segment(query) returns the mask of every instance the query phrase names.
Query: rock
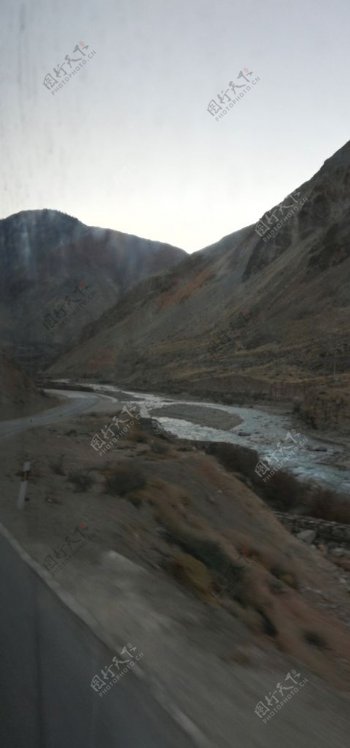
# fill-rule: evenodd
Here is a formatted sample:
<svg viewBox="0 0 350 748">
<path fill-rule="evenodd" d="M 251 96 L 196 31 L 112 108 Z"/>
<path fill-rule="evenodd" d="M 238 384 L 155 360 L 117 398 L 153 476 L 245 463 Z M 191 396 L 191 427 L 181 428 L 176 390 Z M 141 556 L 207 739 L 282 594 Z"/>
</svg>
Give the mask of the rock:
<svg viewBox="0 0 350 748">
<path fill-rule="evenodd" d="M 344 555 L 345 554 L 345 550 L 341 547 L 331 548 L 331 553 L 333 556 L 340 557 Z"/>
<path fill-rule="evenodd" d="M 301 532 L 297 533 L 296 537 L 304 542 L 311 545 L 316 537 L 316 532 L 313 530 L 302 530 Z"/>
<path fill-rule="evenodd" d="M 114 550 L 110 550 L 105 553 L 105 557 L 108 559 L 112 559 L 112 560 L 118 557 L 118 556 L 117 552 L 113 551 Z"/>
</svg>

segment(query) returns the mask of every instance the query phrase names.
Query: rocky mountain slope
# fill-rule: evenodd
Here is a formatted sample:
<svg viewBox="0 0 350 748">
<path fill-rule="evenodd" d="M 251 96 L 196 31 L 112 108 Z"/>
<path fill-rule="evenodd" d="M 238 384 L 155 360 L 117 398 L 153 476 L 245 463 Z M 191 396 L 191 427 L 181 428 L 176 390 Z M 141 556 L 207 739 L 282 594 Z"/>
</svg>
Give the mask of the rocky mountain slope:
<svg viewBox="0 0 350 748">
<path fill-rule="evenodd" d="M 33 382 L 30 378 L 18 365 L 15 361 L 11 360 L 0 349 L 0 419 L 7 419 L 24 416 L 42 409 L 49 407 L 55 401 L 45 396 L 42 392 L 37 390 Z"/>
<path fill-rule="evenodd" d="M 98 318 L 137 282 L 171 267 L 187 255 L 184 251 L 168 245 L 143 239 L 115 231 L 85 226 L 76 219 L 57 211 L 50 210 L 23 211 L 0 221 L 0 335 L 10 354 L 16 357 L 30 370 L 35 362 L 40 365 L 76 340 L 86 323 Z"/>
<path fill-rule="evenodd" d="M 101 379 L 144 389 L 191 393 L 235 402 L 254 399 L 295 399 L 297 406 L 307 421 L 315 427 L 349 427 L 350 301 L 350 218 L 350 141 L 324 164 L 316 175 L 265 215 L 262 220 L 185 259 L 161 277 L 147 280 L 131 291 L 126 298 L 84 331 L 82 343 L 55 363 L 50 374 Z"/>
</svg>

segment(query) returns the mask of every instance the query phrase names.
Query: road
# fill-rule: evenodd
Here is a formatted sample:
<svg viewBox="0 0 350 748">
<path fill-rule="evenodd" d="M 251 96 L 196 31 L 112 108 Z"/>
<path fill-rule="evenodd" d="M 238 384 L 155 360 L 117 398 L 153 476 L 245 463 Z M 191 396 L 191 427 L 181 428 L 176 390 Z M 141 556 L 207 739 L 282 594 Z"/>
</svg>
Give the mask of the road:
<svg viewBox="0 0 350 748">
<path fill-rule="evenodd" d="M 105 396 L 99 396 L 93 393 L 70 392 L 58 393 L 72 401 L 30 416 L 0 422 L 0 440 L 38 426 L 46 426 L 59 420 L 64 419 L 87 412 L 97 406 Z"/>
<path fill-rule="evenodd" d="M 109 651 L 84 622 L 70 609 L 68 600 L 63 601 L 41 576 L 26 553 L 0 524 L 0 565 L 8 571 L 0 579 L 0 632 L 1 654 L 0 695 L 0 745 L 4 748 L 118 748 L 195 748 L 194 743 L 152 696 L 147 685 L 130 672 L 101 699 L 90 687 L 92 676 L 111 660 L 115 652 Z"/>
</svg>

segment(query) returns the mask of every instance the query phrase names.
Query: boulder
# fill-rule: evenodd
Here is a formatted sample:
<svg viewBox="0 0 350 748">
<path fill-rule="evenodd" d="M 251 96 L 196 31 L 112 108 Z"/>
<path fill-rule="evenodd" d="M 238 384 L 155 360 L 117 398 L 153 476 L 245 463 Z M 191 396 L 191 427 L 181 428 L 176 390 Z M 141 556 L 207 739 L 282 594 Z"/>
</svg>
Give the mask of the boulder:
<svg viewBox="0 0 350 748">
<path fill-rule="evenodd" d="M 316 531 L 314 530 L 303 530 L 298 533 L 297 533 L 296 537 L 306 543 L 311 545 L 315 539 L 316 537 Z"/>
</svg>

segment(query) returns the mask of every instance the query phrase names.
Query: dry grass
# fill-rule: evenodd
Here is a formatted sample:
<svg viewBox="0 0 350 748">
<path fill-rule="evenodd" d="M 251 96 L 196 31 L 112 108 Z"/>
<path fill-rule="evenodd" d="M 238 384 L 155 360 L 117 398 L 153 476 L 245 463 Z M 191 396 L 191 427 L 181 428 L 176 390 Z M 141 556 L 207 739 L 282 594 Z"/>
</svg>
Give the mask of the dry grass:
<svg viewBox="0 0 350 748">
<path fill-rule="evenodd" d="M 193 510 L 195 502 L 191 495 L 191 511 L 184 491 L 174 484 L 155 478 L 136 494 L 154 507 L 154 518 L 165 528 L 172 561 L 167 566 L 168 571 L 195 593 L 207 597 L 207 601 L 214 599 L 258 634 L 273 638 L 279 648 L 297 658 L 320 675 L 330 677 L 337 686 L 350 681 L 350 664 L 343 655 L 349 645 L 349 635 L 342 625 L 323 612 L 316 609 L 299 592 L 299 582 L 306 570 L 305 561 L 298 558 L 299 543 L 283 530 L 275 518 L 264 510 L 259 499 L 243 486 L 243 496 L 236 500 L 234 513 L 241 530 L 214 530 L 208 520 Z M 262 538 L 259 542 L 255 534 L 260 522 Z M 255 502 L 255 516 L 250 514 L 250 504 Z M 248 514 L 248 525 L 244 527 L 244 513 Z"/>
<path fill-rule="evenodd" d="M 202 562 L 189 554 L 185 553 L 179 553 L 169 562 L 168 566 L 169 570 L 179 582 L 188 587 L 202 598 L 208 601 L 212 599 L 212 581 L 211 576 L 206 567 Z"/>
<path fill-rule="evenodd" d="M 168 455 L 158 457 L 152 449 L 154 436 L 140 423 L 141 440 L 151 446 L 150 451 L 133 459 L 124 458 L 116 465 L 107 461 L 99 470 L 103 479 L 103 492 L 119 496 L 140 507 L 140 519 L 148 529 L 138 539 L 137 552 L 147 560 L 163 567 L 167 573 L 204 601 L 221 605 L 248 626 L 255 635 L 272 637 L 278 647 L 338 685 L 350 682 L 350 665 L 343 654 L 349 649 L 349 632 L 324 609 L 318 610 L 304 591 L 305 584 L 322 589 L 324 568 L 318 566 L 317 557 L 284 529 L 262 500 L 231 471 L 250 470 L 257 463 L 249 450 L 232 451 L 225 445 L 214 445 L 215 458 L 200 451 L 182 451 L 182 444 L 171 442 Z M 330 595 L 331 583 L 329 577 L 323 589 Z M 217 460 L 218 455 L 231 472 L 222 469 Z M 272 488 L 278 496 L 278 483 Z"/>
<path fill-rule="evenodd" d="M 274 545 L 258 542 L 253 536 L 246 533 L 239 533 L 238 531 L 230 530 L 224 534 L 233 541 L 235 547 L 244 559 L 254 561 L 271 574 L 274 579 L 269 580 L 269 586 L 275 592 L 279 591 L 286 585 L 294 589 L 298 589 L 299 585 L 298 576 L 298 570 L 295 565 L 292 558 L 283 553 Z"/>
<path fill-rule="evenodd" d="M 179 280 L 176 286 L 169 291 L 162 294 L 159 299 L 158 306 L 160 309 L 169 307 L 181 302 L 189 298 L 204 285 L 214 276 L 214 273 L 208 269 L 204 269 L 195 274 L 191 279 L 185 283 L 181 280 Z"/>
</svg>

